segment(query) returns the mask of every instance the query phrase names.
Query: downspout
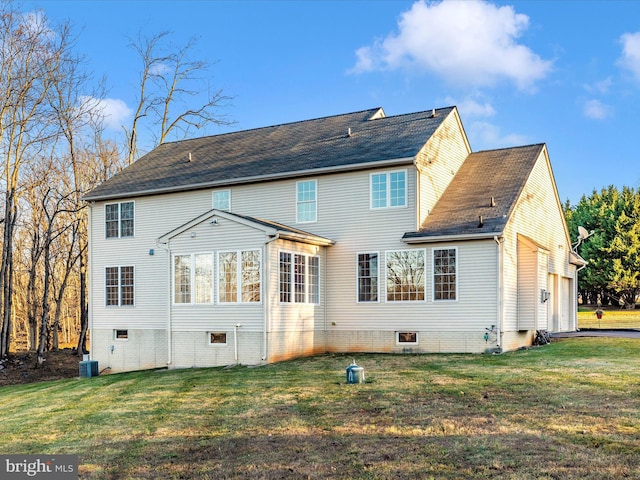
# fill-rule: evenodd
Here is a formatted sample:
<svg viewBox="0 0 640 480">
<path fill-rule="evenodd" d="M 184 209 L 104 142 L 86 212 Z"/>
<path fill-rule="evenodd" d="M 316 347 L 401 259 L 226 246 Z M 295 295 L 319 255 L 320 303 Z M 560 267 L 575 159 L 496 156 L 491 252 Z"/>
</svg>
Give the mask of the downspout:
<svg viewBox="0 0 640 480">
<path fill-rule="evenodd" d="M 171 283 L 171 252 L 168 241 L 166 244 L 162 244 L 156 241 L 156 245 L 167 253 L 167 278 L 169 279 L 167 283 L 167 310 L 166 314 L 167 322 L 167 358 L 166 365 L 169 366 L 172 364 L 172 313 L 171 304 L 172 300 Z"/>
<path fill-rule="evenodd" d="M 89 290 L 91 290 L 93 285 L 93 279 L 91 274 L 92 270 L 92 251 L 93 243 L 91 240 L 92 236 L 92 208 L 95 202 L 88 202 L 89 209 L 87 226 L 88 244 L 87 263 L 86 267 L 87 271 L 85 275 L 87 292 L 87 303 L 88 323 L 87 327 L 89 333 L 93 334 L 93 296 Z M 90 345 L 89 356 L 90 360 L 94 360 L 93 355 L 93 350 L 90 337 Z M 86 333 L 85 338 L 86 340 Z"/>
<path fill-rule="evenodd" d="M 504 237 L 493 236 L 497 246 L 497 267 L 498 285 L 497 294 L 498 316 L 496 328 L 496 346 L 498 351 L 502 351 L 501 345 L 504 316 L 504 295 L 503 262 L 503 244 L 505 240 Z"/>
<path fill-rule="evenodd" d="M 270 248 L 269 244 L 279 239 L 279 233 L 276 232 L 274 235 L 265 242 L 263 264 L 264 275 L 262 285 L 263 294 L 264 298 L 263 305 L 263 345 L 262 347 L 263 355 L 261 359 L 263 362 L 267 361 L 268 355 L 267 331 L 269 318 L 269 308 L 270 310 L 269 299 L 270 271 Z"/>
</svg>

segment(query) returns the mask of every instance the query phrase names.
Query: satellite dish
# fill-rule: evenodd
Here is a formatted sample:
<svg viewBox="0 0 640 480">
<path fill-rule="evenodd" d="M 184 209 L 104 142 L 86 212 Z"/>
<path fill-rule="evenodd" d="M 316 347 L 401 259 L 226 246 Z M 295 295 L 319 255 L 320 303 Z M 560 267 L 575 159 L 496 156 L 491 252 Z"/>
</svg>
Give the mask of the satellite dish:
<svg viewBox="0 0 640 480">
<path fill-rule="evenodd" d="M 587 238 L 590 234 L 589 233 L 584 227 L 580 226 L 578 226 L 579 237 L 583 240 Z"/>
</svg>

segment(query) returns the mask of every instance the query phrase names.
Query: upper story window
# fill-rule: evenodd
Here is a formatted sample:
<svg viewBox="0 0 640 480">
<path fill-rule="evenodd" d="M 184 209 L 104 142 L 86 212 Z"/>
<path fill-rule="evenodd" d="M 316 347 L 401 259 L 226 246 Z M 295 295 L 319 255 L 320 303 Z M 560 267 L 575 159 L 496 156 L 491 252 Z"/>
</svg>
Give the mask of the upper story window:
<svg viewBox="0 0 640 480">
<path fill-rule="evenodd" d="M 445 300 L 457 300 L 457 251 L 454 247 L 447 249 L 433 249 L 433 271 L 434 293 L 434 301 Z"/>
<path fill-rule="evenodd" d="M 230 190 L 221 190 L 219 191 L 214 191 L 212 195 L 212 208 L 224 211 L 230 212 L 231 208 L 231 194 Z"/>
<path fill-rule="evenodd" d="M 105 226 L 106 238 L 111 238 L 134 237 L 134 201 L 124 202 L 108 204 L 105 205 Z"/>
<path fill-rule="evenodd" d="M 406 170 L 393 171 L 371 174 L 370 179 L 371 208 L 375 209 L 405 207 L 407 204 L 407 199 Z"/>
<path fill-rule="evenodd" d="M 174 303 L 179 304 L 189 304 L 193 303 L 202 304 L 212 303 L 213 295 L 213 256 L 210 252 L 201 254 L 175 255 L 174 258 L 173 282 L 174 286 Z"/>
<path fill-rule="evenodd" d="M 319 257 L 300 254 L 294 254 L 287 252 L 280 252 L 279 257 L 279 295 L 281 303 L 301 303 L 320 304 L 320 270 Z"/>
<path fill-rule="evenodd" d="M 135 285 L 134 276 L 134 266 L 115 266 L 113 267 L 106 267 L 105 272 L 106 298 L 106 306 L 134 306 L 134 289 Z"/>
<path fill-rule="evenodd" d="M 317 221 L 317 180 L 310 180 L 308 181 L 299 181 L 296 185 L 296 201 L 297 223 L 308 223 Z"/>
<path fill-rule="evenodd" d="M 358 302 L 378 302 L 378 267 L 379 257 L 377 252 L 374 253 L 362 253 L 358 254 L 357 278 L 358 286 Z"/>
<path fill-rule="evenodd" d="M 386 252 L 386 295 L 387 301 L 421 301 L 425 300 L 425 252 L 421 249 L 415 249 L 411 250 L 406 250 L 390 251 Z"/>
</svg>

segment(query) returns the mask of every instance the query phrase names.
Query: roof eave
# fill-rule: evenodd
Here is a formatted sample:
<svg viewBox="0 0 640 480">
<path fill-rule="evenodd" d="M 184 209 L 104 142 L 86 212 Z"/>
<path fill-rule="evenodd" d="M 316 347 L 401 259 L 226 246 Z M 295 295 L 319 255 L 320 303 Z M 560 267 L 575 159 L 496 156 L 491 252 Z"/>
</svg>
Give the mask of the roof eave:
<svg viewBox="0 0 640 480">
<path fill-rule="evenodd" d="M 208 188 L 245 184 L 284 179 L 343 172 L 344 171 L 364 170 L 369 169 L 401 165 L 406 165 L 415 163 L 416 156 L 391 159 L 361 163 L 312 169 L 298 170 L 274 174 L 253 176 L 221 180 L 217 181 L 186 185 L 181 185 L 131 192 L 126 192 L 102 195 L 91 195 L 91 192 L 82 198 L 86 201 L 101 201 L 136 197 L 196 190 Z"/>
<path fill-rule="evenodd" d="M 440 243 L 454 241 L 464 241 L 483 240 L 501 238 L 502 236 L 502 232 L 482 232 L 484 233 L 472 234 L 463 234 L 441 235 L 430 235 L 412 236 L 408 237 L 405 235 L 402 239 L 403 242 L 409 244 L 434 243 Z"/>
</svg>

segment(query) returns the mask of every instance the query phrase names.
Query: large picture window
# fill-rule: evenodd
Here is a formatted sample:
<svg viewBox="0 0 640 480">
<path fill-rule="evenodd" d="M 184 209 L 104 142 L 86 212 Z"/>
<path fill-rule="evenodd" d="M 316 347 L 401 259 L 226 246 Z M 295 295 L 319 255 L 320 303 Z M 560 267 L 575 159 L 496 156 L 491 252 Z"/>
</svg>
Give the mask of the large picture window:
<svg viewBox="0 0 640 480">
<path fill-rule="evenodd" d="M 294 254 L 287 252 L 280 252 L 279 259 L 279 297 L 281 303 L 301 303 L 320 304 L 320 268 L 319 257 L 300 254 Z"/>
<path fill-rule="evenodd" d="M 201 304 L 212 303 L 213 287 L 213 256 L 210 252 L 200 254 L 174 255 L 174 303 L 179 304 L 187 304 L 196 303 Z"/>
<path fill-rule="evenodd" d="M 316 180 L 310 180 L 308 181 L 301 181 L 296 183 L 297 195 L 297 200 L 296 204 L 297 212 L 297 223 L 303 223 L 316 222 L 317 218 L 317 184 Z"/>
<path fill-rule="evenodd" d="M 112 267 L 106 267 L 105 272 L 106 298 L 106 306 L 134 306 L 134 289 L 135 285 L 134 276 L 134 266 L 114 266 Z"/>
<path fill-rule="evenodd" d="M 370 181 L 371 208 L 376 209 L 405 207 L 407 204 L 406 170 L 393 171 L 371 174 Z"/>
<path fill-rule="evenodd" d="M 434 249 L 433 254 L 433 271 L 434 293 L 434 300 L 457 300 L 457 252 L 455 248 L 447 249 Z"/>
<path fill-rule="evenodd" d="M 378 298 L 379 260 L 378 252 L 374 253 L 364 253 L 358 254 L 357 278 L 358 286 L 358 302 L 377 302 Z"/>
<path fill-rule="evenodd" d="M 392 251 L 386 252 L 386 295 L 387 301 L 420 301 L 425 300 L 425 255 L 424 250 L 418 249 L 413 250 L 408 250 Z"/>
<path fill-rule="evenodd" d="M 106 238 L 111 238 L 134 237 L 134 202 L 122 202 L 120 203 L 105 204 L 105 234 Z"/>
<path fill-rule="evenodd" d="M 261 302 L 261 273 L 260 250 L 248 250 L 246 251 L 230 251 L 218 253 L 218 301 L 221 303 L 240 303 Z"/>
</svg>

